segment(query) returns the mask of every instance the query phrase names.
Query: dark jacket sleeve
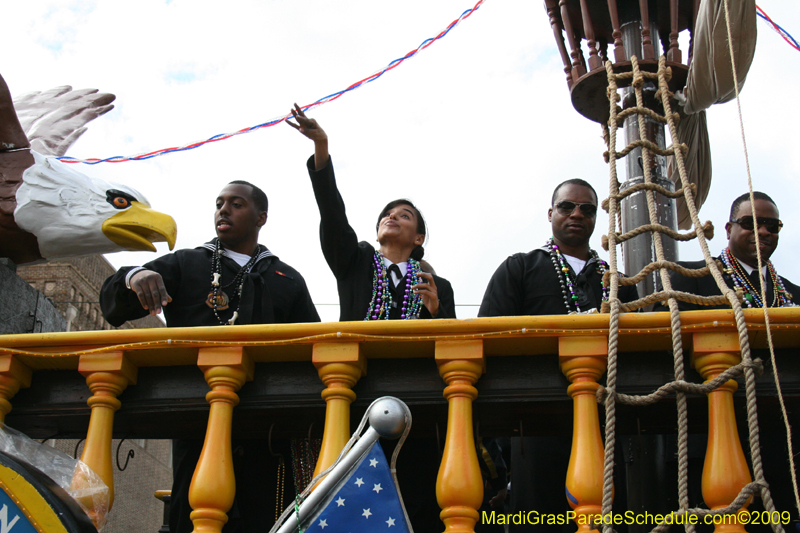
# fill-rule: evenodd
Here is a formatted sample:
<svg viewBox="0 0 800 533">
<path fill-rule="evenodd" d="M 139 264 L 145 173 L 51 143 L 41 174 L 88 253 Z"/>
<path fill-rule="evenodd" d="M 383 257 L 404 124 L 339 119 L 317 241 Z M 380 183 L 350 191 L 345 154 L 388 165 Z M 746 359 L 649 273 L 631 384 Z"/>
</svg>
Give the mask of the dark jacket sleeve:
<svg viewBox="0 0 800 533">
<path fill-rule="evenodd" d="M 352 267 L 358 256 L 358 240 L 355 232 L 348 222 L 344 203 L 336 185 L 332 158 L 323 169 L 315 170 L 313 155 L 306 161 L 320 215 L 320 237 L 323 254 L 336 279 L 343 278 Z"/>
<path fill-rule="evenodd" d="M 478 317 L 505 316 L 518 316 L 523 306 L 523 289 L 521 285 L 524 271 L 523 265 L 519 257 L 515 255 L 510 257 L 499 266 L 493 275 L 487 287 L 478 313 Z"/>
<path fill-rule="evenodd" d="M 299 273 L 296 273 L 300 284 L 291 313 L 291 322 L 297 323 L 314 322 L 320 322 L 320 318 L 311 297 L 304 279 Z"/>
<path fill-rule="evenodd" d="M 127 321 L 141 318 L 148 315 L 148 311 L 144 309 L 134 291 L 126 287 L 125 278 L 128 272 L 134 267 L 121 267 L 116 273 L 105 280 L 100 292 L 100 303 L 102 312 L 105 318 L 112 326 L 119 327 Z M 168 254 L 142 266 L 147 269 L 155 271 L 162 275 L 168 294 L 175 294 L 180 283 L 180 268 L 177 254 Z"/>
</svg>

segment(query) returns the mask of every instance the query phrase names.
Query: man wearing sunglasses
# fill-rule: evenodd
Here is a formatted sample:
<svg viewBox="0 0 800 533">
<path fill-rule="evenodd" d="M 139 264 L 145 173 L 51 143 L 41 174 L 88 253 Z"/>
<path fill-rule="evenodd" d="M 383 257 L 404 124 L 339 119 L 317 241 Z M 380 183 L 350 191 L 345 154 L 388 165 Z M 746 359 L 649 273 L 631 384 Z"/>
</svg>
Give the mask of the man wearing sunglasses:
<svg viewBox="0 0 800 533">
<path fill-rule="evenodd" d="M 602 285 L 602 275 L 609 267 L 588 244 L 595 227 L 597 211 L 597 194 L 589 183 L 580 179 L 572 179 L 559 184 L 554 191 L 548 213 L 548 219 L 551 224 L 552 236 L 543 246 L 527 253 L 518 253 L 508 258 L 495 272 L 486 290 L 479 312 L 479 316 L 509 316 L 566 314 L 598 312 L 603 301 L 608 298 L 608 289 Z M 619 296 L 622 302 L 634 301 L 638 296 L 634 285 L 619 288 Z"/>
<path fill-rule="evenodd" d="M 723 263 L 723 276 L 728 286 L 735 290 L 741 290 L 744 296 L 743 308 L 763 308 L 762 283 L 766 285 L 766 301 L 768 307 L 794 306 L 795 298 L 800 298 L 800 288 L 778 275 L 769 258 L 777 247 L 779 234 L 783 224 L 779 218 L 779 211 L 774 201 L 765 193 L 753 192 L 756 219 L 754 223 L 749 193 L 742 194 L 732 204 L 729 220 L 726 225 L 728 244 L 718 259 Z M 721 295 L 720 291 L 711 275 L 699 278 L 690 278 L 671 271 L 670 276 L 673 289 L 701 296 Z M 679 310 L 693 310 L 714 308 L 723 309 L 730 305 L 705 306 L 679 301 Z M 756 232 L 758 233 L 763 268 L 760 276 L 757 271 Z M 688 268 L 696 269 L 705 266 L 705 261 L 678 263 Z M 661 304 L 654 310 L 668 310 L 668 306 Z"/>
<path fill-rule="evenodd" d="M 580 179 L 572 179 L 559 184 L 554 190 L 548 214 L 552 236 L 541 248 L 511 256 L 498 267 L 487 287 L 478 316 L 556 315 L 597 312 L 608 293 L 602 282 L 602 276 L 608 266 L 588 244 L 595 227 L 598 201 L 596 192 L 588 182 Z M 553 484 L 566 479 L 572 438 L 563 436 L 527 436 L 523 439 L 511 438 L 511 498 L 509 511 L 513 513 L 534 510 L 542 514 L 563 515 L 570 509 L 564 493 L 553 489 Z M 616 482 L 618 503 L 614 512 L 625 512 L 624 479 Z M 624 303 L 638 298 L 635 286 L 620 287 L 619 296 Z M 562 533 L 563 525 L 540 525 L 536 531 Z M 510 525 L 510 533 L 529 531 L 530 525 Z"/>
</svg>

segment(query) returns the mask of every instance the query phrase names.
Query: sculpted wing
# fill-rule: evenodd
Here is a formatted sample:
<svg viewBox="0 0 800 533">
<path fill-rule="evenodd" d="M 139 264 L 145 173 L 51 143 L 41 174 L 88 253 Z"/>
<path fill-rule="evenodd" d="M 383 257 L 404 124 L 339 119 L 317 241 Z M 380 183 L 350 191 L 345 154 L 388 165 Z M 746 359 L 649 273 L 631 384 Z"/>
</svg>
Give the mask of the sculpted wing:
<svg viewBox="0 0 800 533">
<path fill-rule="evenodd" d="M 68 149 L 86 130 L 86 124 L 114 108 L 111 104 L 115 99 L 115 95 L 108 93 L 102 93 L 95 89 L 72 90 L 71 86 L 61 86 L 46 91 L 32 92 L 14 98 L 13 103 L 21 126 L 30 141 L 31 148 L 44 155 L 60 157 L 64 155 Z"/>
</svg>

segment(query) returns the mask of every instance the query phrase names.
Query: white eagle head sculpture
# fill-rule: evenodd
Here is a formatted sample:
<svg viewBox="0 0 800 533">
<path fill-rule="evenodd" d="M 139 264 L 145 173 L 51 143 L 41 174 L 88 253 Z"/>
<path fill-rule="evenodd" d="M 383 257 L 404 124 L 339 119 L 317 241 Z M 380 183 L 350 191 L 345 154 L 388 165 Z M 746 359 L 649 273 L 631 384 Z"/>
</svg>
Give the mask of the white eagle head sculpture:
<svg viewBox="0 0 800 533">
<path fill-rule="evenodd" d="M 73 91 L 67 86 L 40 93 L 30 93 L 13 102 L 5 82 L 0 75 L 0 256 L 19 263 L 128 250 L 156 250 L 153 242 L 167 242 L 172 250 L 178 230 L 172 217 L 151 209 L 145 197 L 130 187 L 89 177 L 57 159 L 85 130 L 86 123 L 111 109 L 114 96 L 92 90 Z"/>
</svg>

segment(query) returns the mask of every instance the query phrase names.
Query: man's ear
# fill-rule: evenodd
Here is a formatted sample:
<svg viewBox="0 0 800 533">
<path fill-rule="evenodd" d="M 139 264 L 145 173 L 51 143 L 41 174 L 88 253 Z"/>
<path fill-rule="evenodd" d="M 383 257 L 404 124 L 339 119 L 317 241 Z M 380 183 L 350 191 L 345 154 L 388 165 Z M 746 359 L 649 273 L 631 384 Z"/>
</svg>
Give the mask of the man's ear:
<svg viewBox="0 0 800 533">
<path fill-rule="evenodd" d="M 552 214 L 553 210 L 552 207 L 548 209 L 548 221 L 551 222 L 552 222 Z"/>
<path fill-rule="evenodd" d="M 259 228 L 263 227 L 266 223 L 267 222 L 268 214 L 265 210 L 259 214 L 259 216 L 257 220 L 257 225 Z"/>
<path fill-rule="evenodd" d="M 730 240 L 732 223 L 731 222 L 727 222 L 725 226 L 726 231 L 727 235 L 727 239 Z"/>
</svg>

